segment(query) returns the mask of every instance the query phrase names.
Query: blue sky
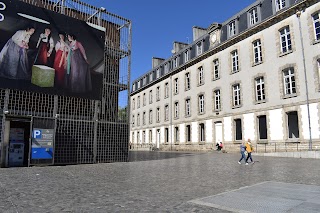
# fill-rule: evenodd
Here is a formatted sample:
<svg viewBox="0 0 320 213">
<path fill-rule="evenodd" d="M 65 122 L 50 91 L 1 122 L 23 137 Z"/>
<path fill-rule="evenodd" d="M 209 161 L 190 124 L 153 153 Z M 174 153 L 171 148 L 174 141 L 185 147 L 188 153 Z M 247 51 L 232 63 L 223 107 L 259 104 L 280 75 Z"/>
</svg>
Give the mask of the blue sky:
<svg viewBox="0 0 320 213">
<path fill-rule="evenodd" d="M 81 0 L 98 7 L 104 7 L 110 12 L 124 17 L 131 20 L 133 29 L 132 42 L 132 59 L 131 82 L 152 69 L 152 57 L 168 58 L 171 56 L 171 52 L 173 45 L 173 41 L 178 41 L 183 42 L 192 41 L 192 27 L 197 26 L 207 28 L 211 23 L 215 22 L 222 23 L 232 16 L 257 0 L 225 0 L 221 1 L 217 0 L 163 0 L 159 1 L 147 0 Z"/>
</svg>

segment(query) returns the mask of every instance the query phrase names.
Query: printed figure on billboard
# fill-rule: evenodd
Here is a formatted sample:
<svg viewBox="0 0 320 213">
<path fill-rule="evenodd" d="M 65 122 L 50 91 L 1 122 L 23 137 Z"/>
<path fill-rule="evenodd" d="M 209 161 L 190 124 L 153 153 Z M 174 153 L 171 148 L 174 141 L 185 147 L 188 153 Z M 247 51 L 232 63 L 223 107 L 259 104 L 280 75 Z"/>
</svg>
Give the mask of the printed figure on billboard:
<svg viewBox="0 0 320 213">
<path fill-rule="evenodd" d="M 52 37 L 51 36 L 51 29 L 50 27 L 46 27 L 44 33 L 41 33 L 38 40 L 36 48 L 38 49 L 38 51 L 35 64 L 40 65 L 45 65 L 51 67 L 52 67 L 53 62 L 53 58 L 54 42 Z"/>
<path fill-rule="evenodd" d="M 54 63 L 53 67 L 55 71 L 55 85 L 60 88 L 67 88 L 67 79 L 68 81 L 66 74 L 67 62 L 67 58 L 70 48 L 69 44 L 66 41 L 66 36 L 64 32 L 59 32 L 59 42 L 58 40 L 55 46 L 55 51 L 56 51 Z"/>
<path fill-rule="evenodd" d="M 29 48 L 29 41 L 31 37 L 35 31 L 34 27 L 29 26 L 24 30 L 20 30 L 15 33 L 8 41 L 2 49 L 0 53 L 0 77 L 11 79 L 19 79 L 26 80 L 30 79 L 31 75 L 29 71 L 29 60 L 27 55 L 27 51 Z"/>
<path fill-rule="evenodd" d="M 70 50 L 68 56 L 68 65 L 67 72 L 70 76 L 69 80 L 70 86 L 71 91 L 77 93 L 87 91 L 91 91 L 92 88 L 90 72 L 89 71 L 88 64 L 89 64 L 84 48 L 81 43 L 76 40 L 76 36 L 72 34 L 68 35 L 68 37 L 70 44 Z"/>
</svg>

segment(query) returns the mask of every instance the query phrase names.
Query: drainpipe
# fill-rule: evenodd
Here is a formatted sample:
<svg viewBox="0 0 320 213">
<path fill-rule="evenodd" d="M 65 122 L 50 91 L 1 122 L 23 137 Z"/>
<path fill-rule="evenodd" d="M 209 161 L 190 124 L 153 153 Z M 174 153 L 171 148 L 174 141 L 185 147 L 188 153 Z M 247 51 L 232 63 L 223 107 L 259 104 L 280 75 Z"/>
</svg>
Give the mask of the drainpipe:
<svg viewBox="0 0 320 213">
<path fill-rule="evenodd" d="M 299 30 L 300 36 L 300 40 L 302 52 L 304 74 L 305 80 L 306 93 L 307 109 L 308 117 L 309 135 L 309 151 L 312 151 L 312 143 L 311 126 L 310 115 L 309 98 L 308 86 L 307 75 L 306 68 L 304 44 L 303 40 L 302 31 L 301 23 L 301 19 L 300 19 L 302 11 L 298 10 L 296 12 L 297 19 L 298 17 Z"/>
<path fill-rule="evenodd" d="M 171 143 L 171 150 L 172 152 L 174 137 L 173 139 L 172 122 L 172 118 L 173 106 L 172 101 L 173 91 L 172 87 L 173 89 L 172 78 L 172 73 L 170 76 L 170 103 L 169 107 L 170 115 L 170 127 Z"/>
</svg>

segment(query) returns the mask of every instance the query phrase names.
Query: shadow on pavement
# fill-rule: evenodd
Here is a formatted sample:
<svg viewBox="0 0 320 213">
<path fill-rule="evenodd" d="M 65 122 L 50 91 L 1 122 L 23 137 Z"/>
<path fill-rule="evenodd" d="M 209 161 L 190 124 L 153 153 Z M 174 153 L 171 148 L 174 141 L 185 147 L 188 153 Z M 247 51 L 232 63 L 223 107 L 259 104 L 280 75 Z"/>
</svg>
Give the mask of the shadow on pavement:
<svg viewBox="0 0 320 213">
<path fill-rule="evenodd" d="M 143 161 L 158 160 L 173 158 L 183 157 L 188 156 L 192 156 L 200 154 L 201 153 L 186 153 L 170 152 L 166 152 L 148 151 L 130 151 L 129 154 L 129 162 Z"/>
</svg>

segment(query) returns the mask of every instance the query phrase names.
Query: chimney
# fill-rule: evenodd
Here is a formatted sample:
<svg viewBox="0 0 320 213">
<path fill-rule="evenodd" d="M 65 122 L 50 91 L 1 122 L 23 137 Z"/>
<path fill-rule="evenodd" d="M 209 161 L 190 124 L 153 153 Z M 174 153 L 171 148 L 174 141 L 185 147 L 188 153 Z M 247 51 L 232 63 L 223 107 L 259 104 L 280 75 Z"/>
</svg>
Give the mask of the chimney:
<svg viewBox="0 0 320 213">
<path fill-rule="evenodd" d="M 152 68 L 154 68 L 161 64 L 161 63 L 165 61 L 166 60 L 162 58 L 152 57 Z"/>
<path fill-rule="evenodd" d="M 197 40 L 199 38 L 207 33 L 207 29 L 196 26 L 193 26 L 193 41 Z"/>
<path fill-rule="evenodd" d="M 174 41 L 173 44 L 172 54 L 174 54 L 178 52 L 188 46 L 188 44 L 180 42 Z"/>
</svg>

